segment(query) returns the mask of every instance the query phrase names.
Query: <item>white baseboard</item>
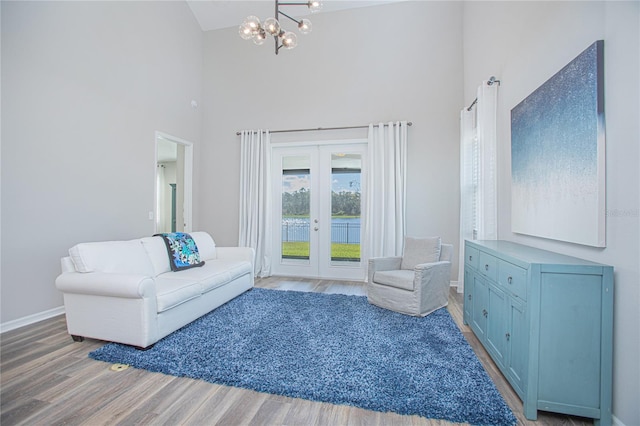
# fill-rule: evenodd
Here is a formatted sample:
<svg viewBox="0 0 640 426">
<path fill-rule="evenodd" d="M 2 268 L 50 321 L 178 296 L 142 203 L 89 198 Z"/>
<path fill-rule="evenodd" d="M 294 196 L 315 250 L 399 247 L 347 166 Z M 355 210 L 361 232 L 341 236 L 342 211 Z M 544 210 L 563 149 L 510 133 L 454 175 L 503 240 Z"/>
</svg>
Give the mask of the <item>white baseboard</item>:
<svg viewBox="0 0 640 426">
<path fill-rule="evenodd" d="M 453 287 L 457 287 L 456 288 L 457 293 L 463 293 L 463 289 L 461 288 L 460 283 L 459 281 L 450 281 L 450 285 Z"/>
<path fill-rule="evenodd" d="M 613 426 L 625 426 L 625 424 L 621 421 L 614 415 L 612 417 L 612 422 Z"/>
<path fill-rule="evenodd" d="M 23 317 L 0 324 L 0 333 L 3 333 L 51 318 L 65 313 L 64 305 L 56 308 Z"/>
</svg>

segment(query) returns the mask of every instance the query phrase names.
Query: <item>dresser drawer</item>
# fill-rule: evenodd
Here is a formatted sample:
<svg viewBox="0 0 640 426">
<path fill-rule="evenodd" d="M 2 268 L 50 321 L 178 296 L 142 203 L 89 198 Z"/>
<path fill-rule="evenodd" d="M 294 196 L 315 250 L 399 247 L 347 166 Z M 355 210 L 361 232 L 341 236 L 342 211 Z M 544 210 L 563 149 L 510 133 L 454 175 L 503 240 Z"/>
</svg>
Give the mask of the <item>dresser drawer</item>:
<svg viewBox="0 0 640 426">
<path fill-rule="evenodd" d="M 482 274 L 493 281 L 497 281 L 497 273 L 498 259 L 490 254 L 480 251 L 478 257 L 478 269 L 480 272 Z"/>
<path fill-rule="evenodd" d="M 500 259 L 498 267 L 498 282 L 505 288 L 521 299 L 526 300 L 526 290 L 527 270 Z"/>
<path fill-rule="evenodd" d="M 475 269 L 479 268 L 478 267 L 478 260 L 479 250 L 471 247 L 467 246 L 465 246 L 465 265 L 467 265 Z"/>
</svg>

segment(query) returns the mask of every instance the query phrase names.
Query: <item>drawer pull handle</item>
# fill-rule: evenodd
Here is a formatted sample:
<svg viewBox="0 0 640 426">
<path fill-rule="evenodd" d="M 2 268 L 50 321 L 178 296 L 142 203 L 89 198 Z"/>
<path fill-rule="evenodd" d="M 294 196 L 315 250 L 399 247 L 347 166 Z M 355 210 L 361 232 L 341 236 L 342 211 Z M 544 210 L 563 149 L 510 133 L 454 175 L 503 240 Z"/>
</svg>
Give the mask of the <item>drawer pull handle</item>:
<svg viewBox="0 0 640 426">
<path fill-rule="evenodd" d="M 509 284 L 512 284 L 512 276 L 509 276 L 507 280 Z"/>
<path fill-rule="evenodd" d="M 472 261 L 473 258 L 471 254 L 469 257 L 469 261 Z"/>
<path fill-rule="evenodd" d="M 510 339 L 510 333 L 506 333 L 505 337 L 506 335 L 506 340 L 509 341 Z"/>
<path fill-rule="evenodd" d="M 489 265 L 487 264 L 485 264 L 485 270 L 488 271 L 489 269 Z"/>
<path fill-rule="evenodd" d="M 470 293 L 468 296 L 468 300 L 471 300 L 472 299 L 472 295 Z"/>
</svg>

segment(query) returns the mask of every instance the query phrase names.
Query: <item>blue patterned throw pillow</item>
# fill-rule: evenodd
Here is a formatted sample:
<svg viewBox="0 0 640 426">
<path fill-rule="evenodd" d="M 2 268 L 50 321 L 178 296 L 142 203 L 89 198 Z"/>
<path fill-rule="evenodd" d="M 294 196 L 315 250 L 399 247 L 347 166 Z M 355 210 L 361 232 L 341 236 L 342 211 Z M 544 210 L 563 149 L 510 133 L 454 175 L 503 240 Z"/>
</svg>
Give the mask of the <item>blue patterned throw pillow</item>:
<svg viewBox="0 0 640 426">
<path fill-rule="evenodd" d="M 153 235 L 162 237 L 166 245 L 170 261 L 170 266 L 172 271 L 177 271 L 195 267 L 201 267 L 206 263 L 201 260 L 196 243 L 188 233 L 174 232 L 176 233 L 167 233 L 157 234 Z"/>
</svg>

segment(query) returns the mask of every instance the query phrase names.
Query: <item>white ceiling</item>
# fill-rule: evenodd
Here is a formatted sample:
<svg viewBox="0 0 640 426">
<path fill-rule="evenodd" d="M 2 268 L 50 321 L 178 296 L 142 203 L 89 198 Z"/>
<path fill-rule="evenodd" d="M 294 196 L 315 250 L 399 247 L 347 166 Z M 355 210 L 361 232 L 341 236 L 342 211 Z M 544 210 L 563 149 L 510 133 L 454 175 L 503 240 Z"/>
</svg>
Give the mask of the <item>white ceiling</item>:
<svg viewBox="0 0 640 426">
<path fill-rule="evenodd" d="M 247 16 L 254 15 L 262 20 L 273 16 L 275 11 L 275 1 L 271 0 L 186 0 L 203 31 L 206 31 L 239 26 Z M 355 8 L 372 6 L 405 0 L 378 0 L 374 1 L 364 0 L 322 0 L 323 9 L 315 14 Z M 297 17 L 311 14 L 305 6 L 287 6 L 280 9 L 286 13 Z M 283 0 L 289 2 L 302 2 L 305 0 Z"/>
</svg>

